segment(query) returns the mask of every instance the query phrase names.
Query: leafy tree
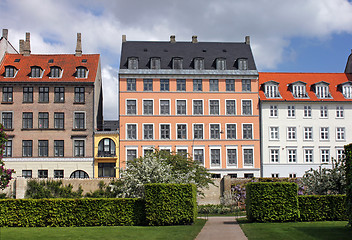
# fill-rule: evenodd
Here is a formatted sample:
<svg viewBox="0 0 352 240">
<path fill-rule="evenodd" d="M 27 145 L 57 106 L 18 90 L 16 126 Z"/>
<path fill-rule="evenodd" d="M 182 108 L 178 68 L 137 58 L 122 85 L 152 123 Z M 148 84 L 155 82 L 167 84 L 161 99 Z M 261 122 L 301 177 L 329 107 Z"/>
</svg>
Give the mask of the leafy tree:
<svg viewBox="0 0 352 240">
<path fill-rule="evenodd" d="M 2 124 L 0 124 L 0 189 L 5 189 L 12 178 L 12 175 L 15 171 L 12 169 L 7 169 L 5 168 L 3 160 L 2 160 L 5 147 L 5 144 L 7 140 L 7 136 L 5 132 L 4 131 Z"/>
<path fill-rule="evenodd" d="M 63 186 L 62 185 L 62 181 L 46 180 L 41 181 L 33 180 L 29 180 L 28 183 L 26 193 L 26 198 L 38 199 L 47 198 L 81 198 L 83 190 L 81 186 L 80 185 L 78 191 L 73 191 L 73 186 L 70 184 Z"/>
</svg>

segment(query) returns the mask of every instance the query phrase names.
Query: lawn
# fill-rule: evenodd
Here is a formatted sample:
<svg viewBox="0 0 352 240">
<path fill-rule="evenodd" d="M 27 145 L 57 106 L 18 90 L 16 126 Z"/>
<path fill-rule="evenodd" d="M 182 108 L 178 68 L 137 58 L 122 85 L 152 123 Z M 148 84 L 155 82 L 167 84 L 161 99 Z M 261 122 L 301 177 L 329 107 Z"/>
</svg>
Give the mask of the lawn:
<svg viewBox="0 0 352 240">
<path fill-rule="evenodd" d="M 0 240 L 48 240 L 46 239 L 55 240 L 101 240 L 101 239 L 108 240 L 112 239 L 135 240 L 141 239 L 144 240 L 155 240 L 159 239 L 178 240 L 193 240 L 198 234 L 204 225 L 206 220 L 201 219 L 197 219 L 194 225 L 170 226 L 151 227 L 147 226 L 123 226 L 101 227 L 64 227 L 28 228 L 0 228 Z"/>
<path fill-rule="evenodd" d="M 348 239 L 352 239 L 352 229 L 347 227 L 347 221 L 337 221 L 315 222 L 300 222 L 278 223 L 247 223 L 245 219 L 239 219 L 238 221 L 242 229 L 249 240 L 258 240 L 256 239 L 264 240 L 268 239 L 272 240 L 277 239 L 294 240 L 298 239 L 311 240 L 337 239 L 339 240 Z"/>
</svg>

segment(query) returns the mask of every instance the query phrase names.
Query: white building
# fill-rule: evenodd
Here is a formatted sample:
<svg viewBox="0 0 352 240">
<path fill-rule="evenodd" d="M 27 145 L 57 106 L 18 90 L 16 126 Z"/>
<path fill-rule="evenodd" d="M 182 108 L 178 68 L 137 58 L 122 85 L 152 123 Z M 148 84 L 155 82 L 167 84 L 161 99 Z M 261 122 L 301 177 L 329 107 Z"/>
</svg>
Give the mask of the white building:
<svg viewBox="0 0 352 240">
<path fill-rule="evenodd" d="M 259 73 L 260 92 L 261 132 L 261 163 L 263 177 L 302 177 L 306 171 L 312 168 L 316 169 L 320 166 L 331 167 L 332 158 L 340 158 L 343 154 L 343 146 L 352 142 L 352 83 L 349 79 L 351 75 L 343 73 Z"/>
</svg>

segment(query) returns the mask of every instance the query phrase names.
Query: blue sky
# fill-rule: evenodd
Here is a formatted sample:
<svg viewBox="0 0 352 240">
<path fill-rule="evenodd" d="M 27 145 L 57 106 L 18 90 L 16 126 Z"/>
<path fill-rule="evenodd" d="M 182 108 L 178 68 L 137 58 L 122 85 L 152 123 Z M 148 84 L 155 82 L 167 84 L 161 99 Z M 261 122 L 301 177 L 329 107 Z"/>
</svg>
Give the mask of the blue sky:
<svg viewBox="0 0 352 240">
<path fill-rule="evenodd" d="M 83 53 L 101 53 L 104 95 L 104 119 L 117 119 L 117 78 L 122 34 L 127 35 L 127 40 L 142 41 L 168 41 L 170 35 L 176 35 L 176 41 L 191 41 L 192 35 L 197 35 L 200 41 L 242 42 L 248 34 L 251 38 L 251 45 L 258 71 L 300 72 L 343 72 L 352 47 L 352 5 L 350 1 L 344 0 L 233 0 L 147 0 L 113 0 L 59 0 L 0 0 L 1 28 L 9 28 L 9 40 L 17 49 L 19 39 L 23 39 L 26 31 L 31 33 L 31 49 L 33 54 L 50 53 L 74 53 L 76 42 L 76 32 L 82 32 Z"/>
</svg>

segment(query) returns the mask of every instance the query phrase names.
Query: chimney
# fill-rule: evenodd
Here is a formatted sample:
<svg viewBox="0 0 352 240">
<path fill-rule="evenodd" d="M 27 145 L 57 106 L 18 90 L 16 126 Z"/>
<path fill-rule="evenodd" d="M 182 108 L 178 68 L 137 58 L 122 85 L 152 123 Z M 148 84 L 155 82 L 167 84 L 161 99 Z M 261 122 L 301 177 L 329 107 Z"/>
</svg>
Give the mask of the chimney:
<svg viewBox="0 0 352 240">
<path fill-rule="evenodd" d="M 29 56 L 31 52 L 30 47 L 30 33 L 28 32 L 26 32 L 26 39 L 23 45 L 23 55 L 25 56 Z"/>
<path fill-rule="evenodd" d="M 82 50 L 81 37 L 81 33 L 77 33 L 77 42 L 76 47 L 75 56 L 82 56 Z"/>
<path fill-rule="evenodd" d="M 126 35 L 122 35 L 122 42 L 126 42 Z"/>
<path fill-rule="evenodd" d="M 19 41 L 19 52 L 20 54 L 24 54 L 24 40 L 22 39 L 20 40 Z"/>
<path fill-rule="evenodd" d="M 175 35 L 171 35 L 170 38 L 170 43 L 175 43 L 176 42 L 175 37 Z"/>
<path fill-rule="evenodd" d="M 246 36 L 245 39 L 245 43 L 248 45 L 250 45 L 250 36 Z"/>
<path fill-rule="evenodd" d="M 7 41 L 8 37 L 8 29 L 2 29 L 2 37 L 6 39 Z"/>
<path fill-rule="evenodd" d="M 198 43 L 197 36 L 195 35 L 193 36 L 192 37 L 192 43 Z"/>
</svg>

